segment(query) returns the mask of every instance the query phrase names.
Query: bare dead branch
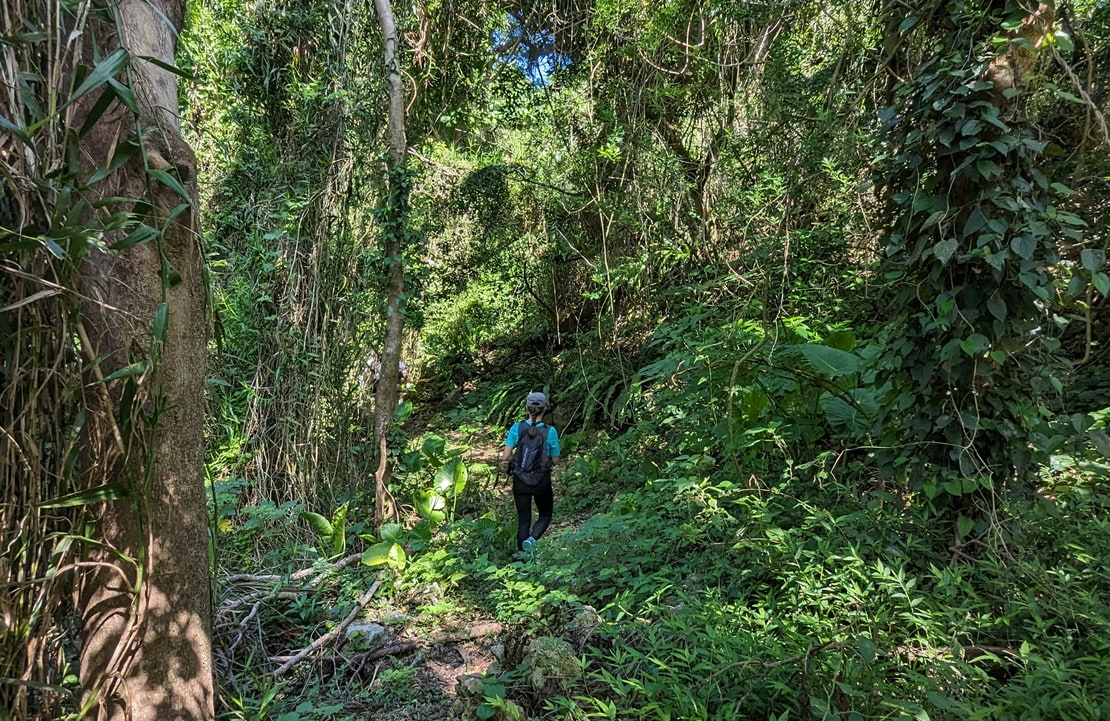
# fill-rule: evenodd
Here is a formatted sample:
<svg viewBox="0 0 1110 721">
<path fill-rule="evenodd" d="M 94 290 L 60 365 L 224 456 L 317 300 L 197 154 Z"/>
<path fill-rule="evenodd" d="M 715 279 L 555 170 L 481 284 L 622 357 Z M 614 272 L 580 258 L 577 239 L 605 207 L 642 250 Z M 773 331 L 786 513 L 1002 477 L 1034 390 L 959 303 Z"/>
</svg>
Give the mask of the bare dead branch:
<svg viewBox="0 0 1110 721">
<path fill-rule="evenodd" d="M 381 584 L 381 579 L 377 579 L 362 596 L 344 620 L 329 632 L 318 638 L 312 643 L 300 651 L 274 671 L 274 676 L 281 676 L 295 664 L 329 643 L 342 634 L 355 618 L 369 602 L 377 591 Z"/>
</svg>

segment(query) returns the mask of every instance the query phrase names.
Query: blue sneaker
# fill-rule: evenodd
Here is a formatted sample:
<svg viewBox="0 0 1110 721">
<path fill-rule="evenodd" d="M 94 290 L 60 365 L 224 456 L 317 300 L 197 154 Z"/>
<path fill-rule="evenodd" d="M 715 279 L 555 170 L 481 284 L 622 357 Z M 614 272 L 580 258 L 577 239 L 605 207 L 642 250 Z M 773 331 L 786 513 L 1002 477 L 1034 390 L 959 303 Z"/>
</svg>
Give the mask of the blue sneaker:
<svg viewBox="0 0 1110 721">
<path fill-rule="evenodd" d="M 530 536 L 522 542 L 522 550 L 529 553 L 533 552 L 535 548 L 537 543 L 536 539 Z"/>
</svg>

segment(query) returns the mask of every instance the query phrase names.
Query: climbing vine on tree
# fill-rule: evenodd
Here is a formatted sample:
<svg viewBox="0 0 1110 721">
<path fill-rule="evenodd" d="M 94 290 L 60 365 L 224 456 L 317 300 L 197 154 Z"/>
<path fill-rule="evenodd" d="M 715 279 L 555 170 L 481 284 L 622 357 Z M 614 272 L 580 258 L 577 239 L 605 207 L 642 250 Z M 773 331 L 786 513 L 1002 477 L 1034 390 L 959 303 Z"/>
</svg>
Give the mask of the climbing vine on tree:
<svg viewBox="0 0 1110 721">
<path fill-rule="evenodd" d="M 890 380 L 907 411 L 888 428 L 918 444 L 915 454 L 928 462 L 916 465 L 912 480 L 932 498 L 974 495 L 1000 481 L 1027 478 L 1034 460 L 1042 460 L 1064 440 L 1053 428 L 1056 399 L 1066 367 L 1059 354 L 1060 311 L 1080 284 L 1097 281 L 1103 263 L 1084 244 L 1084 219 L 1062 209 L 1060 201 L 1073 192 L 1054 177 L 1045 160 L 1063 151 L 1038 126 L 1036 103 L 1068 102 L 1045 85 L 1044 70 L 1071 41 L 1056 23 L 1053 8 L 1043 5 L 1032 14 L 1016 2 L 988 13 L 962 2 L 925 3 L 907 16 L 901 6 L 890 11 L 904 16 L 896 26 L 898 53 L 910 69 L 879 113 L 884 149 L 878 167 L 889 219 L 885 248 L 892 307 L 899 309 L 898 330 L 886 349 L 894 368 Z M 1085 275 L 1066 259 L 1082 258 Z"/>
</svg>

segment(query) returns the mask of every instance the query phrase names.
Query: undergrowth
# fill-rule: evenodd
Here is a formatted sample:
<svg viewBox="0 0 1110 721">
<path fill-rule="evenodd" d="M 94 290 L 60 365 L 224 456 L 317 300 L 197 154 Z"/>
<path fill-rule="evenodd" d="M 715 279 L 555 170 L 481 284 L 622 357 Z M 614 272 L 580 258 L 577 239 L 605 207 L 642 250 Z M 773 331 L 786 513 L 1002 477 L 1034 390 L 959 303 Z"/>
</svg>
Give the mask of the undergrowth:
<svg viewBox="0 0 1110 721">
<path fill-rule="evenodd" d="M 1082 447 L 1044 467 L 1034 491 L 1018 486 L 975 491 L 958 511 L 883 471 L 867 449 L 844 444 L 859 437 L 827 411 L 830 400 L 866 386 L 863 373 L 821 375 L 808 361 L 870 357 L 847 331 L 788 319 L 772 348 L 753 327 L 687 319 L 657 331 L 658 342 L 637 372 L 636 420 L 563 428 L 571 449 L 558 473 L 555 524 L 531 561 L 513 552 L 513 507 L 501 478 L 483 458 L 496 451 L 522 382 L 479 387 L 462 402 L 427 416 L 443 436 L 411 428 L 399 454 L 398 497 L 413 498 L 408 521 L 391 536 L 404 550 L 401 563 L 381 561 L 383 586 L 365 618 L 394 618 L 397 632 L 421 635 L 493 618 L 504 627 L 498 661 L 480 678 L 471 705 L 446 695 L 424 700 L 461 718 L 612 719 L 1094 719 L 1110 715 L 1110 571 L 1110 522 L 1095 449 Z M 262 620 L 286 650 L 301 647 L 338 621 L 372 577 L 363 569 Z M 284 681 L 270 703 L 282 719 L 313 718 L 293 700 L 316 697 L 322 705 L 364 674 L 340 654 L 314 672 Z M 336 718 L 374 711 L 386 718 L 415 718 L 430 708 L 388 691 L 400 676 L 417 673 L 419 658 L 391 660 L 360 696 L 345 703 Z M 355 553 L 379 544 L 354 509 L 342 522 Z M 302 563 L 328 556 L 322 543 L 301 545 Z M 256 508 L 246 515 L 282 514 L 294 522 L 301 509 Z M 581 367 L 603 379 L 610 369 L 603 358 Z M 430 493 L 443 493 L 442 515 L 428 514 Z M 240 671 L 262 672 L 257 659 L 243 659 Z M 556 395 L 556 403 L 589 403 L 589 398 Z M 825 356 L 831 342 L 853 350 Z M 1092 429 L 1104 429 L 1105 417 L 1095 413 Z M 752 368 L 737 370 L 737 353 Z M 246 717 L 229 706 L 228 717 Z"/>
</svg>

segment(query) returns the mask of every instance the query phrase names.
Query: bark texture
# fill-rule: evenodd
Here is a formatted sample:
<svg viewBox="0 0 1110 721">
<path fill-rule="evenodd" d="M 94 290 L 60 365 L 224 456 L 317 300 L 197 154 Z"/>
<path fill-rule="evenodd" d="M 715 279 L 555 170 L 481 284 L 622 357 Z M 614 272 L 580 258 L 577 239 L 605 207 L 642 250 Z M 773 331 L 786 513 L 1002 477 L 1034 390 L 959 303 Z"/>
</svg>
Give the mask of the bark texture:
<svg viewBox="0 0 1110 721">
<path fill-rule="evenodd" d="M 404 311 L 403 307 L 405 283 L 403 260 L 403 242 L 406 223 L 408 196 L 408 183 L 404 170 L 407 147 L 404 119 L 405 105 L 397 52 L 398 38 L 390 0 L 374 0 L 382 35 L 388 94 L 388 111 L 389 173 L 386 206 L 381 216 L 385 243 L 385 255 L 389 268 L 389 278 L 385 333 L 381 359 L 381 372 L 375 395 L 375 431 L 379 454 L 379 463 L 375 478 L 375 528 L 396 517 L 396 505 L 389 489 L 391 473 L 388 454 L 388 433 L 399 394 L 399 365 L 401 353 Z"/>
<path fill-rule="evenodd" d="M 214 684 L 211 643 L 212 596 L 208 562 L 208 524 L 204 491 L 203 400 L 207 330 L 203 260 L 195 218 L 195 157 L 179 133 L 176 75 L 140 58 L 153 57 L 172 66 L 185 6 L 184 0 L 125 0 L 118 5 L 119 26 L 98 27 L 93 34 L 102 45 L 117 41 L 132 54 L 131 86 L 139 107 L 138 126 L 152 129 L 143 136 L 144 151 L 96 189 L 102 195 L 148 200 L 151 225 L 186 202 L 178 190 L 152 176 L 147 170 L 162 171 L 179 182 L 194 202 L 168 225 L 160 242 L 149 242 L 127 250 L 90 253 L 84 266 L 88 356 L 103 358 L 96 373 L 101 378 L 144 357 L 153 360 L 150 370 L 137 380 L 136 407 L 126 411 L 127 396 L 120 381 L 109 381 L 92 405 L 86 440 L 85 462 L 90 486 L 120 475 L 128 481 L 130 496 L 98 507 L 99 535 L 107 547 L 92 554 L 90 570 L 81 579 L 78 598 L 83 622 L 80 678 L 89 719 L 138 721 L 214 718 Z M 133 113 L 117 106 L 109 109 L 82 142 L 83 164 L 90 168 L 105 165 L 117 144 L 136 132 Z M 134 428 L 141 413 L 155 422 L 145 423 L 135 450 L 120 455 L 119 426 Z M 153 331 L 162 302 L 168 309 L 164 343 L 154 337 Z"/>
</svg>

